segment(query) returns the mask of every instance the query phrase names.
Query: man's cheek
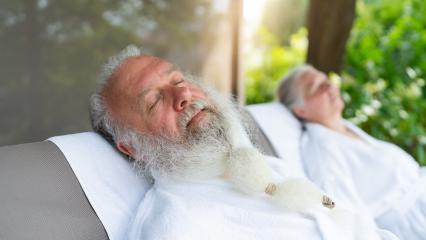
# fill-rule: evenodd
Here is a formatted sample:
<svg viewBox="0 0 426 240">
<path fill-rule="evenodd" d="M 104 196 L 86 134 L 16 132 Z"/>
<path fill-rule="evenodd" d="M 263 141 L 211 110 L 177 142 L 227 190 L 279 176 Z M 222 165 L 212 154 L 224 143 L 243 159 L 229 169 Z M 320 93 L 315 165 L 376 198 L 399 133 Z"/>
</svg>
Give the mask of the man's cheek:
<svg viewBox="0 0 426 240">
<path fill-rule="evenodd" d="M 198 89 L 192 89 L 191 92 L 192 90 L 192 95 L 199 99 L 203 99 L 206 100 L 207 98 L 207 94 L 202 91 Z"/>
</svg>

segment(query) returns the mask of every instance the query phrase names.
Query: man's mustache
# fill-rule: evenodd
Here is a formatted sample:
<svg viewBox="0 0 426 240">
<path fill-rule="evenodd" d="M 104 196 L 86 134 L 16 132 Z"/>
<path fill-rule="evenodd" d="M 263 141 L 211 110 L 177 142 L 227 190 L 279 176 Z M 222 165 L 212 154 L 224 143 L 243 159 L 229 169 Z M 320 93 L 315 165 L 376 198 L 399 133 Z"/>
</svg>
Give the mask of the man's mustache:
<svg viewBox="0 0 426 240">
<path fill-rule="evenodd" d="M 181 129 L 185 129 L 188 124 L 194 116 L 194 115 L 200 111 L 201 111 L 212 108 L 206 101 L 202 100 L 196 100 L 188 106 L 186 108 L 181 114 L 179 117 L 178 122 L 179 126 Z"/>
</svg>

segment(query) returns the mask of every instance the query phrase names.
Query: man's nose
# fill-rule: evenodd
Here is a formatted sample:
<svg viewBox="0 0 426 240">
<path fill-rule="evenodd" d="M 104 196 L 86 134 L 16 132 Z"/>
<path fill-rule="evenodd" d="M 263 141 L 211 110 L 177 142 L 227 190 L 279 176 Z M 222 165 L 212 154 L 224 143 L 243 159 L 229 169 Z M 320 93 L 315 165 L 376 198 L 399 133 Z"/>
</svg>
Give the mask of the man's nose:
<svg viewBox="0 0 426 240">
<path fill-rule="evenodd" d="M 181 111 L 190 103 L 192 95 L 190 90 L 189 88 L 185 86 L 180 86 L 182 87 L 174 87 L 173 91 L 174 97 L 174 103 L 173 103 L 175 111 Z"/>
</svg>

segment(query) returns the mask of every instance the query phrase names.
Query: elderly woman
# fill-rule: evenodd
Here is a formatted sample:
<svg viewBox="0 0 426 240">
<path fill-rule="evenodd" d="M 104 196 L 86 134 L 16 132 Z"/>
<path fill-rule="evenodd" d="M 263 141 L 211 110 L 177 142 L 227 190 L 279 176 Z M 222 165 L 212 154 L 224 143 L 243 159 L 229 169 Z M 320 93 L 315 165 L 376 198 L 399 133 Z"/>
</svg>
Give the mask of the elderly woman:
<svg viewBox="0 0 426 240">
<path fill-rule="evenodd" d="M 305 65 L 295 69 L 282 80 L 278 90 L 279 100 L 299 119 L 304 123 L 306 129 L 302 138 L 302 155 L 303 163 L 307 176 L 321 188 L 332 196 L 349 204 L 359 207 L 365 206 L 375 219 L 378 225 L 393 232 L 402 239 L 426 239 L 426 169 L 420 167 L 412 157 L 395 145 L 374 138 L 341 117 L 344 105 L 338 88 L 331 83 L 325 74 L 310 66 Z"/>
</svg>

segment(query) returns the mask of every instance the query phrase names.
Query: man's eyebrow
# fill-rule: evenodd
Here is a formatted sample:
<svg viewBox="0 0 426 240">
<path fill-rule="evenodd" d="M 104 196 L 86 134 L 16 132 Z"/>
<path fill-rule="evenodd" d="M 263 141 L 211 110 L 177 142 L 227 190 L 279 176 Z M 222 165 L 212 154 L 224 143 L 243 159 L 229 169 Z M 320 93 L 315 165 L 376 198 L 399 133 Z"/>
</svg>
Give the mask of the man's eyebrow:
<svg viewBox="0 0 426 240">
<path fill-rule="evenodd" d="M 180 70 L 177 66 L 172 64 L 172 65 L 161 74 L 166 75 L 168 75 L 176 71 L 180 71 Z"/>
<path fill-rule="evenodd" d="M 180 71 L 180 69 L 175 65 L 171 65 L 170 67 L 165 70 L 162 74 L 163 75 L 168 75 L 176 71 Z M 142 104 L 142 100 L 145 100 L 146 95 L 153 89 L 149 88 L 144 90 L 138 94 L 139 98 L 140 100 L 141 98 L 140 104 Z"/>
<path fill-rule="evenodd" d="M 151 91 L 151 88 L 150 88 L 143 90 L 140 94 L 139 92 L 139 97 L 140 99 L 144 99 L 147 94 L 147 93 Z"/>
<path fill-rule="evenodd" d="M 180 71 L 180 69 L 175 65 L 171 65 L 171 66 L 161 73 L 161 75 L 168 75 L 176 71 Z M 141 96 L 143 96 L 144 95 L 152 89 L 149 89 L 151 88 L 147 89 L 141 92 L 140 95 Z"/>
</svg>

